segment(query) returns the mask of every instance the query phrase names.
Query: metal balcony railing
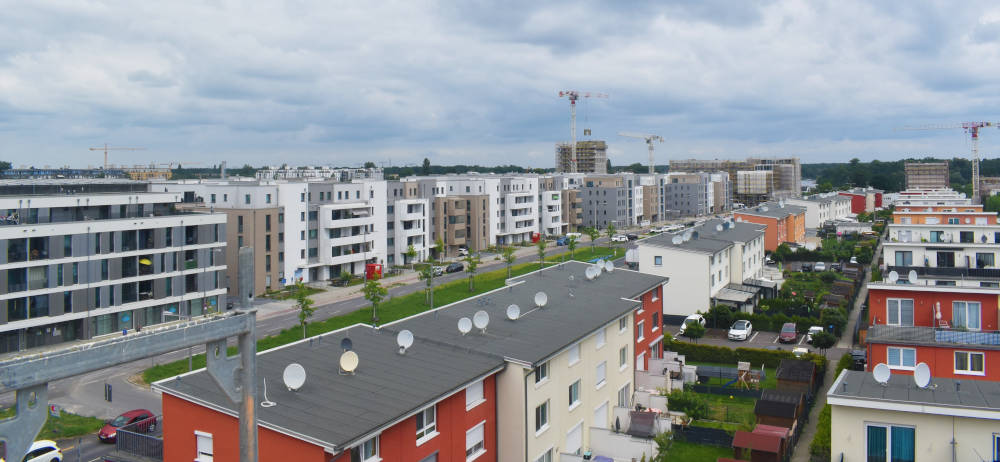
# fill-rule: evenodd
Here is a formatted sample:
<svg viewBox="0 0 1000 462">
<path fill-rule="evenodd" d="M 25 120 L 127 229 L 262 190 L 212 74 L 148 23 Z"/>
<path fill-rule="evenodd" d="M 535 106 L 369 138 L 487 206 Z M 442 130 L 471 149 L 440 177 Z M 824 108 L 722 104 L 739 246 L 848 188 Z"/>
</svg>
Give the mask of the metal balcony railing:
<svg viewBox="0 0 1000 462">
<path fill-rule="evenodd" d="M 867 332 L 866 341 L 870 343 L 902 343 L 992 346 L 1000 347 L 1000 331 L 973 331 L 960 328 L 943 328 L 919 326 L 872 325 Z"/>
<path fill-rule="evenodd" d="M 902 278 L 912 270 L 916 271 L 919 276 L 933 276 L 956 277 L 979 279 L 984 278 L 1000 278 L 1000 269 L 994 268 L 978 268 L 956 267 L 934 267 L 912 266 L 888 266 L 886 274 L 890 271 L 896 271 Z"/>
</svg>

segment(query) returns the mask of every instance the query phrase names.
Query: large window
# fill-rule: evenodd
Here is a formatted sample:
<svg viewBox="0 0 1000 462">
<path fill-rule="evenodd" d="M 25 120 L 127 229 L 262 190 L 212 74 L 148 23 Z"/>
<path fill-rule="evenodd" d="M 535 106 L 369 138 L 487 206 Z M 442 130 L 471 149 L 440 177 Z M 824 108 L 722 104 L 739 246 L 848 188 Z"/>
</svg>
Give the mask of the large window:
<svg viewBox="0 0 1000 462">
<path fill-rule="evenodd" d="M 580 391 L 581 381 L 579 379 L 569 386 L 568 391 L 568 399 L 569 397 L 568 405 L 571 410 L 580 404 Z"/>
<path fill-rule="evenodd" d="M 428 439 L 436 435 L 436 410 L 434 405 L 433 405 L 421 411 L 415 416 L 416 424 L 416 436 L 418 443 L 423 439 Z"/>
<path fill-rule="evenodd" d="M 981 319 L 980 315 L 981 309 L 981 303 L 977 302 L 971 302 L 958 301 L 953 302 L 952 321 L 952 326 L 973 330 L 977 330 L 981 329 Z"/>
<path fill-rule="evenodd" d="M 984 364 L 984 353 L 978 352 L 954 351 L 954 371 L 956 374 L 979 375 L 985 375 Z"/>
<path fill-rule="evenodd" d="M 548 409 L 549 401 L 547 400 L 540 405 L 536 407 L 535 412 L 535 427 L 536 433 L 540 432 L 548 427 L 548 419 L 549 421 Z"/>
<path fill-rule="evenodd" d="M 485 420 L 466 432 L 466 461 L 470 461 L 475 459 L 486 452 L 485 447 Z"/>
<path fill-rule="evenodd" d="M 465 391 L 466 405 L 467 410 L 472 408 L 484 401 L 484 381 L 479 381 L 468 386 Z"/>
<path fill-rule="evenodd" d="M 913 326 L 913 299 L 887 299 L 887 324 L 891 325 L 908 326 Z"/>
<path fill-rule="evenodd" d="M 623 408 L 630 408 L 630 384 L 625 384 L 618 392 L 618 401 L 617 406 Z"/>
<path fill-rule="evenodd" d="M 915 458 L 914 428 L 900 426 L 877 424 L 868 424 L 867 431 L 867 462 L 913 462 Z"/>
<path fill-rule="evenodd" d="M 640 321 L 637 325 L 636 330 L 637 340 L 640 341 L 644 339 L 644 321 Z"/>
<path fill-rule="evenodd" d="M 907 348 L 887 347 L 887 362 L 890 367 L 897 368 L 914 368 L 916 364 L 915 353 L 915 349 L 911 348 Z"/>
<path fill-rule="evenodd" d="M 976 268 L 982 268 L 991 267 L 995 266 L 995 255 L 992 253 L 976 253 Z"/>
<path fill-rule="evenodd" d="M 623 317 L 619 319 L 619 330 L 620 332 L 624 332 L 627 328 L 627 317 Z"/>
<path fill-rule="evenodd" d="M 619 352 L 619 365 L 620 369 L 624 369 L 627 365 L 628 361 L 628 346 L 623 346 Z"/>
<path fill-rule="evenodd" d="M 595 336 L 596 344 L 596 348 L 600 348 L 605 345 L 606 341 L 605 330 L 602 328 L 597 332 Z"/>
<path fill-rule="evenodd" d="M 940 251 L 935 254 L 937 254 L 936 267 L 955 267 L 955 258 L 954 252 L 950 251 Z"/>
<path fill-rule="evenodd" d="M 895 266 L 912 266 L 912 251 L 895 251 Z"/>
</svg>

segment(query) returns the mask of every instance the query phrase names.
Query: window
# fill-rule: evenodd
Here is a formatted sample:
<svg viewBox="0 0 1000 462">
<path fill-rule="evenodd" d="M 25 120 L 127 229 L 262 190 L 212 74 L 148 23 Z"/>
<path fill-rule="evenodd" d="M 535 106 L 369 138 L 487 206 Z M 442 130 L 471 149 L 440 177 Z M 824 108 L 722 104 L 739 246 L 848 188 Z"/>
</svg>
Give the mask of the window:
<svg viewBox="0 0 1000 462">
<path fill-rule="evenodd" d="M 266 194 L 265 197 L 265 201 L 268 205 L 269 204 L 272 202 L 272 198 L 271 194 Z"/>
<path fill-rule="evenodd" d="M 436 429 L 436 410 L 435 405 L 433 405 L 417 413 L 415 417 L 416 423 L 416 433 L 417 443 L 419 444 L 431 438 L 437 434 Z"/>
<path fill-rule="evenodd" d="M 627 317 L 624 317 L 619 319 L 619 332 L 624 332 L 627 328 Z"/>
<path fill-rule="evenodd" d="M 596 343 L 596 348 L 600 348 L 604 346 L 606 343 L 606 336 L 605 331 L 602 327 L 597 333 L 595 337 Z"/>
<path fill-rule="evenodd" d="M 659 300 L 661 288 L 658 286 L 652 291 L 651 300 L 655 302 L 655 301 Z"/>
<path fill-rule="evenodd" d="M 379 437 L 377 436 L 364 442 L 357 448 L 361 462 L 366 462 L 378 460 L 379 450 Z"/>
<path fill-rule="evenodd" d="M 995 266 L 994 253 L 976 253 L 976 267 L 979 268 L 991 267 Z"/>
<path fill-rule="evenodd" d="M 606 382 L 606 361 L 603 361 L 596 366 L 596 388 L 601 388 Z"/>
<path fill-rule="evenodd" d="M 959 235 L 961 244 L 962 243 L 974 243 L 974 233 L 970 231 L 960 231 Z"/>
<path fill-rule="evenodd" d="M 300 220 L 301 222 L 305 222 L 306 220 L 306 213 L 304 212 L 300 212 Z"/>
<path fill-rule="evenodd" d="M 475 459 L 486 452 L 485 447 L 485 420 L 466 432 L 466 461 L 470 461 Z"/>
<path fill-rule="evenodd" d="M 304 193 L 300 193 L 300 202 L 305 202 L 306 200 L 306 194 Z"/>
<path fill-rule="evenodd" d="M 536 458 L 534 462 L 553 462 L 552 454 L 552 450 L 551 448 L 547 450 L 540 456 L 541 457 Z"/>
<path fill-rule="evenodd" d="M 636 330 L 637 340 L 640 341 L 644 339 L 644 321 L 640 321 L 637 325 Z"/>
<path fill-rule="evenodd" d="M 912 251 L 895 251 L 895 266 L 912 266 Z"/>
<path fill-rule="evenodd" d="M 980 375 L 985 375 L 984 364 L 984 353 L 977 352 L 954 351 L 954 372 L 957 374 Z"/>
<path fill-rule="evenodd" d="M 652 316 L 652 325 L 651 330 L 653 331 L 657 330 L 660 326 L 659 312 L 654 312 Z"/>
<path fill-rule="evenodd" d="M 580 388 L 581 382 L 579 379 L 570 385 L 568 389 L 569 407 L 570 410 L 574 409 L 580 402 Z"/>
<path fill-rule="evenodd" d="M 237 219 L 237 229 L 238 233 L 243 233 L 244 231 L 244 217 L 242 216 L 238 216 Z"/>
<path fill-rule="evenodd" d="M 867 431 L 867 461 L 872 462 L 913 462 L 915 458 L 914 428 L 879 424 L 868 424 Z"/>
<path fill-rule="evenodd" d="M 608 401 L 606 401 L 595 409 L 594 415 L 593 426 L 599 428 L 608 428 Z"/>
<path fill-rule="evenodd" d="M 250 204 L 251 202 L 251 195 L 249 194 L 245 194 L 245 204 Z"/>
<path fill-rule="evenodd" d="M 892 325 L 909 326 L 913 326 L 913 299 L 887 299 L 887 324 Z"/>
<path fill-rule="evenodd" d="M 580 361 L 580 347 L 579 343 L 572 345 L 569 349 L 569 365 L 574 365 Z"/>
<path fill-rule="evenodd" d="M 915 353 L 915 349 L 909 348 L 888 347 L 887 350 L 888 365 L 893 368 L 914 368 L 916 364 Z"/>
<path fill-rule="evenodd" d="M 210 197 L 210 202 L 214 204 L 215 202 L 216 204 L 216 194 L 211 194 Z"/>
<path fill-rule="evenodd" d="M 980 317 L 981 303 L 977 302 L 969 302 L 958 301 L 953 302 L 952 321 L 952 326 L 964 328 L 971 330 L 977 330 L 981 329 L 981 319 Z"/>
<path fill-rule="evenodd" d="M 547 400 L 544 402 L 535 409 L 535 424 L 536 434 L 548 428 L 548 407 L 549 401 Z"/>
<path fill-rule="evenodd" d="M 620 369 L 624 369 L 628 363 L 628 346 L 623 346 L 619 352 L 619 365 Z"/>
<path fill-rule="evenodd" d="M 468 386 L 465 391 L 466 405 L 467 410 L 471 409 L 481 403 L 485 401 L 484 394 L 484 381 L 479 381 Z"/>
<path fill-rule="evenodd" d="M 198 431 L 195 431 L 197 452 L 195 462 L 212 462 L 214 453 L 213 448 L 213 435 L 211 434 Z"/>
<path fill-rule="evenodd" d="M 534 371 L 535 378 L 535 382 L 537 385 L 548 378 L 548 363 L 543 363 L 536 367 Z"/>
<path fill-rule="evenodd" d="M 662 256 L 654 256 L 654 266 L 660 267 L 661 265 L 662 267 Z"/>
<path fill-rule="evenodd" d="M 625 384 L 618 392 L 618 407 L 625 408 L 630 408 L 630 384 Z"/>
<path fill-rule="evenodd" d="M 566 446 L 566 452 L 573 454 L 581 454 L 582 446 L 582 440 L 583 422 L 580 422 L 567 433 Z"/>
<path fill-rule="evenodd" d="M 1000 461 L 1000 433 L 993 433 L 992 437 L 993 439 L 993 461 Z"/>
<path fill-rule="evenodd" d="M 955 257 L 954 252 L 948 251 L 940 251 L 936 253 L 936 267 L 955 267 Z"/>
</svg>

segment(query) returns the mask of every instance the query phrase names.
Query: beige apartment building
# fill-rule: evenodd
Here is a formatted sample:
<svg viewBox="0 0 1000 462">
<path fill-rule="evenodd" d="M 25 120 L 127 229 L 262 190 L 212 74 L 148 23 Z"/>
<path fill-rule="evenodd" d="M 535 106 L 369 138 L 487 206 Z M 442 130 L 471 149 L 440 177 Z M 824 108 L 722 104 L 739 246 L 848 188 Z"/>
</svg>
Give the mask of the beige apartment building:
<svg viewBox="0 0 1000 462">
<path fill-rule="evenodd" d="M 446 255 L 456 255 L 459 247 L 475 250 L 481 250 L 491 245 L 489 230 L 490 223 L 489 210 L 490 195 L 478 195 L 436 196 L 431 199 L 431 242 L 436 242 L 439 238 L 443 241 Z"/>
<path fill-rule="evenodd" d="M 945 189 L 950 187 L 949 163 L 946 161 L 942 162 L 908 162 L 904 164 L 904 167 L 907 189 Z"/>
</svg>

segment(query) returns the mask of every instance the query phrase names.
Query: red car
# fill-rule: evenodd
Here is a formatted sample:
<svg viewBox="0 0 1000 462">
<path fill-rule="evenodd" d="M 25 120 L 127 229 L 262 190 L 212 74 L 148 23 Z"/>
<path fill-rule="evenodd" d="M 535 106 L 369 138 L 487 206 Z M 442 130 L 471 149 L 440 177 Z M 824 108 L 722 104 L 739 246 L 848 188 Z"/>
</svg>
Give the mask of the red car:
<svg viewBox="0 0 1000 462">
<path fill-rule="evenodd" d="M 115 443 L 117 430 L 123 426 L 135 424 L 134 430 L 138 431 L 149 432 L 155 431 L 156 425 L 156 420 L 154 415 L 151 411 L 143 409 L 138 409 L 129 411 L 111 420 L 105 422 L 105 424 L 98 433 L 98 437 L 101 442 L 108 443 Z"/>
<path fill-rule="evenodd" d="M 782 343 L 795 343 L 797 339 L 797 335 L 796 324 L 791 322 L 783 324 L 779 334 L 778 341 Z"/>
</svg>

